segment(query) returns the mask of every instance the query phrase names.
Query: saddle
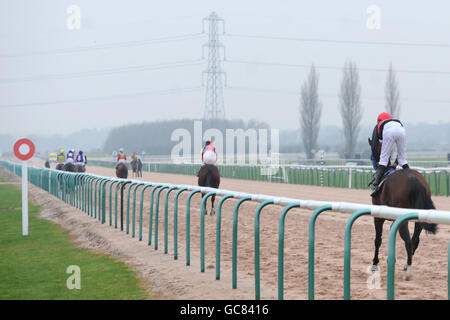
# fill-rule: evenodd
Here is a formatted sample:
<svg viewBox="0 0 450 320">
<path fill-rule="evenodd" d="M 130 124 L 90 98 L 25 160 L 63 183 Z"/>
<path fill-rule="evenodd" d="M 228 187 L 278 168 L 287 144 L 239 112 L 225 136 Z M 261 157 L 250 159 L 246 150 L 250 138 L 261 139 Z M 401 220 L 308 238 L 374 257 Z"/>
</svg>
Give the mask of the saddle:
<svg viewBox="0 0 450 320">
<path fill-rule="evenodd" d="M 384 183 L 387 179 L 389 175 L 396 171 L 396 169 L 391 167 L 383 174 L 383 176 L 377 188 L 373 191 L 371 195 L 372 197 L 379 193 L 382 190 Z M 372 185 L 375 179 L 375 176 L 374 178 L 369 184 L 369 186 Z"/>
</svg>

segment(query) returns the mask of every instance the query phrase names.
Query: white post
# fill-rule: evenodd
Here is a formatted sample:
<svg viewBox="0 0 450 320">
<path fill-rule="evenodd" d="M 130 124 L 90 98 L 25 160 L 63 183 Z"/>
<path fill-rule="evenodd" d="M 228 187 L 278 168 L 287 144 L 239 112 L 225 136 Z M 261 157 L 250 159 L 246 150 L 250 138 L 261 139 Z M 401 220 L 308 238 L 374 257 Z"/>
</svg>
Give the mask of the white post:
<svg viewBox="0 0 450 320">
<path fill-rule="evenodd" d="M 28 236 L 28 187 L 27 189 L 28 183 L 28 178 L 27 161 L 22 161 L 22 232 L 23 236 Z"/>
<path fill-rule="evenodd" d="M 351 188 L 352 186 L 352 168 L 349 168 L 349 187 L 347 188 Z"/>
</svg>

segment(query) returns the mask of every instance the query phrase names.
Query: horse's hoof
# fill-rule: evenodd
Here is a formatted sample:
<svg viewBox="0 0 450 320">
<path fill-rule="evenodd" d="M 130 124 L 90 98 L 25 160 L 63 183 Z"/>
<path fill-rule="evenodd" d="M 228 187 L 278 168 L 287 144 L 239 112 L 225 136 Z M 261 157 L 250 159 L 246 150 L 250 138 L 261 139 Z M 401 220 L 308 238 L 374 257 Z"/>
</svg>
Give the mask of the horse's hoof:
<svg viewBox="0 0 450 320">
<path fill-rule="evenodd" d="M 403 280 L 408 281 L 412 278 L 412 275 L 411 266 L 406 265 L 404 269 L 405 270 L 405 274 L 403 276 Z"/>
<path fill-rule="evenodd" d="M 213 215 L 215 215 L 215 211 L 213 208 L 210 213 L 211 217 Z"/>
<path fill-rule="evenodd" d="M 379 269 L 377 265 L 372 265 L 371 270 L 372 272 L 376 272 L 380 270 Z"/>
</svg>

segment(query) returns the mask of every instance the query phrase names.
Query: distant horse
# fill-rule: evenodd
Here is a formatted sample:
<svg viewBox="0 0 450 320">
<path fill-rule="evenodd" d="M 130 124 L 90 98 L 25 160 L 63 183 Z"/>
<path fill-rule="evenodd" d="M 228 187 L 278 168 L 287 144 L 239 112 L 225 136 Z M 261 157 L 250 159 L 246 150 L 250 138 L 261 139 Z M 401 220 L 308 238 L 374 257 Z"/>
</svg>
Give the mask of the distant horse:
<svg viewBox="0 0 450 320">
<path fill-rule="evenodd" d="M 205 164 L 200 170 L 198 176 L 198 186 L 201 186 L 214 188 L 218 188 L 220 184 L 220 174 L 218 168 L 214 165 Z M 214 207 L 215 195 L 211 195 L 211 201 L 212 205 L 210 215 L 214 215 L 215 213 Z M 207 214 L 207 210 L 206 209 L 205 214 Z M 204 196 L 204 194 L 201 195 Z"/>
<path fill-rule="evenodd" d="M 138 157 L 137 164 L 137 175 L 138 177 L 142 177 L 142 169 L 143 165 L 141 160 Z"/>
<path fill-rule="evenodd" d="M 76 172 L 78 172 L 82 173 L 86 171 L 85 165 L 77 165 L 75 166 L 76 168 Z"/>
<path fill-rule="evenodd" d="M 131 164 L 133 175 L 132 173 L 133 177 L 134 177 L 138 176 L 137 172 L 138 166 L 138 162 L 137 158 L 133 158 L 133 159 L 130 164 Z"/>
<path fill-rule="evenodd" d="M 46 160 L 45 163 L 45 168 L 50 168 L 50 164 L 49 160 Z"/>
<path fill-rule="evenodd" d="M 128 168 L 126 164 L 127 163 L 119 163 L 116 168 L 116 176 L 119 178 L 127 179 L 128 175 Z"/>
<path fill-rule="evenodd" d="M 375 205 L 384 205 L 394 207 L 417 209 L 435 209 L 431 196 L 430 188 L 426 180 L 418 171 L 410 169 L 402 169 L 394 172 L 389 175 L 380 184 L 381 189 L 376 196 L 372 197 L 372 203 Z M 407 262 L 404 268 L 406 272 L 402 279 L 407 280 L 411 279 L 412 274 L 411 270 L 412 258 L 419 244 L 419 237 L 423 228 L 427 233 L 436 234 L 438 225 L 420 222 L 415 222 L 414 232 L 411 239 L 408 227 L 408 220 L 400 226 L 399 231 L 400 236 L 404 241 L 407 254 Z M 373 261 L 372 271 L 378 271 L 378 254 L 382 239 L 383 224 L 386 219 L 380 218 L 374 218 L 375 229 L 376 233 L 375 242 L 375 253 Z"/>
<path fill-rule="evenodd" d="M 58 163 L 56 166 L 56 170 L 64 170 L 64 163 Z"/>
<path fill-rule="evenodd" d="M 68 162 L 64 164 L 63 170 L 65 171 L 72 172 L 76 172 L 76 168 L 74 164 L 70 162 Z"/>
</svg>

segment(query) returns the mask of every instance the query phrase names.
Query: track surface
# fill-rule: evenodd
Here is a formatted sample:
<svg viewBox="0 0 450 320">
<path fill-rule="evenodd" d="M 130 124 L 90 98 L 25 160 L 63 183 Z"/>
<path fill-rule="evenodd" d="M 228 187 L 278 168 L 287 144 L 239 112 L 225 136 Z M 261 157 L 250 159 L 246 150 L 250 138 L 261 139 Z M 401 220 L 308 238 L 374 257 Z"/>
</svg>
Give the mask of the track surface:
<svg viewBox="0 0 450 320">
<path fill-rule="evenodd" d="M 206 216 L 206 272 L 200 274 L 199 261 L 199 249 L 200 195 L 194 195 L 191 207 L 191 267 L 185 266 L 185 208 L 187 191 L 180 196 L 179 202 L 178 261 L 173 261 L 173 201 L 169 201 L 168 254 L 164 254 L 163 225 L 164 202 L 161 195 L 160 207 L 158 251 L 147 247 L 148 228 L 144 227 L 144 241 L 140 242 L 111 227 L 92 222 L 92 218 L 81 216 L 91 222 L 90 232 L 97 233 L 117 251 L 137 250 L 135 255 L 129 254 L 128 262 L 137 264 L 138 268 L 150 282 L 149 289 L 171 299 L 254 299 L 254 213 L 258 203 L 244 202 L 239 210 L 238 237 L 238 289 L 231 289 L 232 225 L 232 215 L 236 199 L 225 200 L 222 213 L 221 242 L 221 281 L 215 280 L 216 217 Z M 404 242 L 397 235 L 396 299 L 447 299 L 447 253 L 450 236 L 450 226 L 440 225 L 437 236 L 421 234 L 420 244 L 413 259 L 413 278 L 409 281 L 402 281 L 403 267 L 406 260 Z M 333 212 L 324 212 L 316 221 L 316 250 L 315 299 L 343 299 L 344 226 L 350 214 Z M 374 227 L 372 217 L 362 217 L 355 223 L 352 234 L 351 299 L 386 299 L 387 240 L 391 221 L 384 224 L 383 243 L 380 249 L 380 289 L 373 288 L 372 274 L 368 272 L 373 256 Z M 288 214 L 286 220 L 284 284 L 284 299 L 306 299 L 308 286 L 308 227 L 311 210 L 293 209 Z M 222 179 L 220 188 L 237 191 L 312 200 L 341 201 L 370 204 L 369 190 L 360 190 L 329 188 L 227 179 Z M 261 299 L 276 299 L 278 278 L 278 222 L 282 207 L 274 205 L 264 208 L 261 217 Z M 196 184 L 196 177 L 144 172 L 143 177 L 135 180 L 181 184 Z M 437 209 L 450 211 L 450 197 L 432 197 Z M 114 177 L 114 169 L 88 166 L 87 172 Z M 145 194 L 144 217 L 144 226 L 148 226 L 149 192 Z M 71 209 L 71 219 L 80 219 L 80 211 Z M 64 220 L 61 216 L 58 221 L 64 225 Z M 408 225 L 412 233 L 413 222 Z M 173 199 L 174 191 L 169 197 Z"/>
</svg>

